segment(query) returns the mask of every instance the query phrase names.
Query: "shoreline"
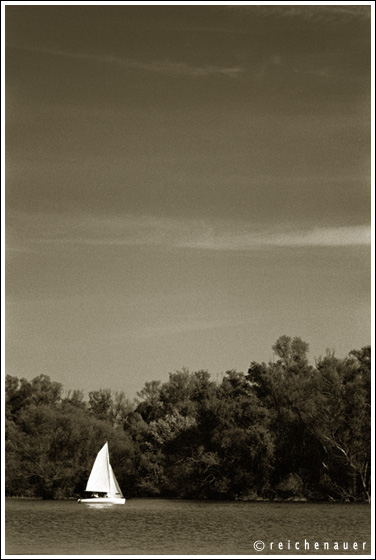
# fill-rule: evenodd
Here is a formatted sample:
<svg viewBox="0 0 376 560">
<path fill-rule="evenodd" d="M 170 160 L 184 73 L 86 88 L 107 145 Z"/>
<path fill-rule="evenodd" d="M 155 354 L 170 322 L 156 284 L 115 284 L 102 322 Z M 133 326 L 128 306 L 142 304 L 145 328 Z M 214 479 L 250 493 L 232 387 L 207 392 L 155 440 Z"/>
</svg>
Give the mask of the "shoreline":
<svg viewBox="0 0 376 560">
<path fill-rule="evenodd" d="M 163 500 L 189 502 L 216 503 L 232 502 L 253 503 L 272 503 L 313 504 L 335 504 L 333 503 L 340 504 L 372 504 L 367 500 L 355 500 L 345 499 L 341 500 L 337 499 L 322 499 L 310 500 L 306 498 L 269 499 L 260 498 L 256 499 L 204 499 L 192 498 L 188 499 L 176 497 L 167 497 L 138 496 L 127 498 L 127 501 L 142 500 Z M 80 496 L 55 499 L 45 499 L 41 497 L 23 496 L 5 496 L 6 500 L 40 501 L 47 502 L 72 501 L 77 501 Z"/>
</svg>

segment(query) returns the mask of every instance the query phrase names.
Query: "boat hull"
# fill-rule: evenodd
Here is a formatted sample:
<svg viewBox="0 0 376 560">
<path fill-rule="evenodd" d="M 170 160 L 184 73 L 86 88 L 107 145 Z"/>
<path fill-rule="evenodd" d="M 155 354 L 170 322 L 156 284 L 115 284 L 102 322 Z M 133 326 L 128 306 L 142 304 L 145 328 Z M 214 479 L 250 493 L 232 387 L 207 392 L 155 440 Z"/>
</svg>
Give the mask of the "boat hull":
<svg viewBox="0 0 376 560">
<path fill-rule="evenodd" d="M 125 504 L 126 499 L 124 498 L 108 498 L 102 497 L 104 498 L 97 497 L 99 498 L 88 498 L 78 499 L 78 503 L 99 504 L 116 504 L 120 505 Z"/>
</svg>

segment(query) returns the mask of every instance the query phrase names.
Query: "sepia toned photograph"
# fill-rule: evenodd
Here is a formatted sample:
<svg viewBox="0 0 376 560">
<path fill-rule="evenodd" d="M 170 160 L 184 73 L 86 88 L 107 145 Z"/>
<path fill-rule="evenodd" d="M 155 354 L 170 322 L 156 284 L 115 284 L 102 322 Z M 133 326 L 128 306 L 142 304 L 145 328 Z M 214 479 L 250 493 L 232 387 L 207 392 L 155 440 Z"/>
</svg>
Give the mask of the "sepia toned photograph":
<svg viewBox="0 0 376 560">
<path fill-rule="evenodd" d="M 374 557 L 373 429 L 374 369 L 370 359 L 374 330 L 373 166 L 374 132 L 374 2 L 32 2 L 2 1 L 3 78 L 2 273 L 3 521 L 2 558 L 65 557 L 274 557 Z"/>
</svg>

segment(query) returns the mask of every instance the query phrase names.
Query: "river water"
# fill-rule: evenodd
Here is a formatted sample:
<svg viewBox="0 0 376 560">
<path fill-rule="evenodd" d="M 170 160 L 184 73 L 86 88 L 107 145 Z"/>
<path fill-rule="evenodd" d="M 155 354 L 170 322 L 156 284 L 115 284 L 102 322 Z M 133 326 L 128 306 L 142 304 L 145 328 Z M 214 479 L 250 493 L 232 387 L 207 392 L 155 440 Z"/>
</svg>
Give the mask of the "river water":
<svg viewBox="0 0 376 560">
<path fill-rule="evenodd" d="M 300 554 L 370 554 L 370 507 L 366 504 L 340 503 L 323 503 L 214 502 L 155 499 L 131 499 L 121 506 L 79 504 L 74 501 L 48 501 L 17 499 L 6 499 L 6 554 L 31 555 L 204 555 Z"/>
</svg>

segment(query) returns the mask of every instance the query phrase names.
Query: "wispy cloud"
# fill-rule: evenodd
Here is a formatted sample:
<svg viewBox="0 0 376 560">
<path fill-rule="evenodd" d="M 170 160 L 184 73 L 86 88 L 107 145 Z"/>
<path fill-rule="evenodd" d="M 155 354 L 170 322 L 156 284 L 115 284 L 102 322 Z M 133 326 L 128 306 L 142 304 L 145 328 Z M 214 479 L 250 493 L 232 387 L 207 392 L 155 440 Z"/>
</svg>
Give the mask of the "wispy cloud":
<svg viewBox="0 0 376 560">
<path fill-rule="evenodd" d="M 237 250 L 243 251 L 266 247 L 328 247 L 362 245 L 368 245 L 370 242 L 370 233 L 368 227 L 364 226 L 353 226 L 353 227 L 319 228 L 305 230 L 303 229 L 277 233 L 266 231 L 256 233 L 251 231 L 247 231 L 242 234 L 229 232 L 193 241 L 183 242 L 182 246 L 194 248 L 217 250 Z"/>
<path fill-rule="evenodd" d="M 336 247 L 370 245 L 370 229 L 367 225 L 335 227 L 297 228 L 289 228 L 278 226 L 270 229 L 247 223 L 232 223 L 194 219 L 183 219 L 130 215 L 122 217 L 64 216 L 25 214 L 17 212 L 8 218 L 9 230 L 7 240 L 10 248 L 19 248 L 23 240 L 26 248 L 38 244 L 111 246 L 156 246 L 170 248 L 223 251 L 249 251 L 269 247 Z"/>
<path fill-rule="evenodd" d="M 285 5 L 262 5 L 256 6 L 234 5 L 222 6 L 223 10 L 237 11 L 245 16 L 248 14 L 254 16 L 255 14 L 261 17 L 267 17 L 276 16 L 286 18 L 292 18 L 326 24 L 332 23 L 334 20 L 338 24 L 349 19 L 369 20 L 371 16 L 371 6 L 365 5 L 329 5 L 299 5 L 287 4 Z"/>
<path fill-rule="evenodd" d="M 346 18 L 369 19 L 371 12 L 370 7 L 364 6 L 328 5 L 296 6 L 287 5 L 285 6 L 273 6 L 272 11 L 280 16 L 302 18 L 306 20 L 311 20 L 323 22 L 327 22 L 339 17 Z"/>
<path fill-rule="evenodd" d="M 96 54 L 41 48 L 31 47 L 24 49 L 42 54 L 79 60 L 95 61 L 95 62 L 122 66 L 127 69 L 154 73 L 175 76 L 202 76 L 221 75 L 229 77 L 236 77 L 244 71 L 242 67 L 238 66 L 222 66 L 210 64 L 206 65 L 194 65 L 183 62 L 176 62 L 169 60 L 146 62 L 133 60 L 115 55 L 110 55 Z M 15 48 L 23 48 L 21 47 L 12 47 Z"/>
</svg>

